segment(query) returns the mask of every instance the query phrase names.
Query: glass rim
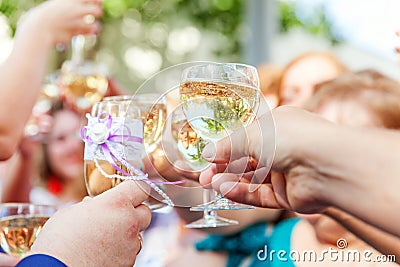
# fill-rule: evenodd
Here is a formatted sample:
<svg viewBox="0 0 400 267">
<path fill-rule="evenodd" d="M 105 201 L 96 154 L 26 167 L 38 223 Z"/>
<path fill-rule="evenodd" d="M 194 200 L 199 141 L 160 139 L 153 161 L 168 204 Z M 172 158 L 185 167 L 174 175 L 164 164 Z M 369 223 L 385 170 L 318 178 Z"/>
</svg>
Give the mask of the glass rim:
<svg viewBox="0 0 400 267">
<path fill-rule="evenodd" d="M 92 107 L 90 112 L 91 116 L 93 116 L 97 117 L 104 113 L 109 113 L 109 112 L 111 108 L 121 106 L 123 110 L 119 111 L 125 112 L 129 111 L 130 112 L 135 111 L 140 118 L 142 111 L 139 105 L 133 105 L 131 101 L 127 99 L 125 100 L 103 100 L 95 103 Z M 118 115 L 116 116 L 111 116 L 114 117 L 125 117 L 125 115 Z"/>
<path fill-rule="evenodd" d="M 223 82 L 232 83 L 241 85 L 246 86 L 254 87 L 255 89 L 260 90 L 260 83 L 258 71 L 256 66 L 243 63 L 239 63 L 229 62 L 225 63 L 221 62 L 207 62 L 188 67 L 183 69 L 181 77 L 181 83 L 188 81 L 202 81 Z M 196 68 L 206 68 L 209 66 L 214 66 L 218 68 L 223 70 L 219 76 L 211 77 L 186 77 L 190 72 Z M 231 77 L 220 75 L 225 72 L 225 66 L 239 73 L 243 74 L 243 78 L 249 79 L 249 82 L 239 82 L 231 79 Z M 251 74 L 244 73 L 242 69 L 236 69 L 235 66 L 237 66 L 248 69 Z M 236 78 L 241 78 L 239 77 L 233 77 Z"/>
<path fill-rule="evenodd" d="M 132 99 L 132 96 L 130 95 L 120 95 L 116 96 L 108 96 L 103 98 L 101 102 L 110 102 L 123 101 L 127 101 Z"/>
<path fill-rule="evenodd" d="M 127 102 L 131 101 L 132 103 L 139 102 L 148 103 L 152 103 L 154 104 L 159 103 L 166 104 L 166 98 L 164 94 L 154 93 L 139 93 L 141 94 L 126 95 L 112 96 L 104 97 L 102 101 L 100 102 Z"/>
<path fill-rule="evenodd" d="M 190 66 L 184 69 L 183 71 L 193 68 L 210 65 L 221 65 L 219 66 L 228 65 L 234 65 L 244 67 L 248 67 L 246 68 L 252 69 L 256 71 L 258 71 L 257 70 L 256 66 L 244 63 L 230 62 L 206 62 L 199 64 Z"/>
</svg>

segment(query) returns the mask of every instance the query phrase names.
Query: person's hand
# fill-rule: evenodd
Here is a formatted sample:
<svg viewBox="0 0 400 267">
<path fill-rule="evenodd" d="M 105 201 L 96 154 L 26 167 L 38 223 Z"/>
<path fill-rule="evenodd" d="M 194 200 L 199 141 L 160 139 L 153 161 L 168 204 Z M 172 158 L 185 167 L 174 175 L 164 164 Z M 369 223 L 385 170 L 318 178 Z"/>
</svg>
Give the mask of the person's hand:
<svg viewBox="0 0 400 267">
<path fill-rule="evenodd" d="M 151 219 L 151 213 L 148 207 L 141 204 L 148 196 L 143 190 L 147 186 L 130 181 L 125 181 L 116 187 L 93 198 L 88 197 L 79 203 L 59 211 L 47 221 L 31 249 L 32 253 L 41 253 L 53 256 L 64 262 L 68 266 L 132 266 L 141 248 L 141 244 L 139 240 L 139 233 L 148 227 Z"/>
<path fill-rule="evenodd" d="M 0 267 L 8 267 L 15 266 L 19 261 L 19 259 L 15 257 L 2 253 L 0 253 Z"/>
<path fill-rule="evenodd" d="M 46 136 L 51 130 L 53 123 L 53 119 L 51 115 L 45 114 L 32 114 L 30 119 L 25 127 L 25 132 L 20 141 L 18 149 L 24 159 L 31 158 L 40 147 L 42 142 L 45 141 Z M 32 133 L 31 133 L 28 128 L 33 126 L 38 128 Z"/>
<path fill-rule="evenodd" d="M 303 160 L 302 150 L 298 149 L 300 143 L 312 138 L 299 138 L 299 136 L 307 137 L 318 133 L 313 127 L 330 123 L 323 120 L 315 115 L 297 108 L 283 107 L 273 110 L 275 125 L 275 132 L 273 128 L 274 124 L 270 115 L 262 116 L 245 130 L 238 131 L 217 143 L 215 147 L 207 146 L 203 152 L 203 157 L 212 162 L 220 164 L 227 164 L 227 170 L 223 173 L 217 172 L 216 168 L 209 168 L 200 175 L 200 183 L 204 186 L 209 186 L 212 182 L 212 187 L 234 201 L 267 208 L 283 208 L 304 213 L 320 212 L 326 207 L 322 191 L 318 190 L 319 181 L 323 175 L 317 172 L 315 166 L 309 166 Z"/>
<path fill-rule="evenodd" d="M 51 1 L 47 1 L 30 10 L 22 20 L 18 27 L 27 27 L 42 41 L 49 41 L 49 44 L 53 46 L 59 43 L 65 43 L 69 42 L 72 36 L 80 34 L 97 34 L 100 29 L 100 24 L 94 20 L 102 15 L 102 0 L 53 0 Z"/>
<path fill-rule="evenodd" d="M 166 152 L 174 155 L 178 155 L 179 151 L 176 149 L 176 145 L 169 142 L 164 142 L 158 146 L 151 154 L 147 154 L 143 161 L 144 168 L 145 172 L 149 175 L 149 177 L 157 179 L 160 178 L 164 179 L 168 181 L 176 181 L 186 179 L 193 180 L 197 182 L 199 178 L 200 171 L 196 171 L 192 170 L 188 164 L 182 160 L 177 160 L 173 162 L 174 158 L 171 158 L 166 155 Z"/>
</svg>

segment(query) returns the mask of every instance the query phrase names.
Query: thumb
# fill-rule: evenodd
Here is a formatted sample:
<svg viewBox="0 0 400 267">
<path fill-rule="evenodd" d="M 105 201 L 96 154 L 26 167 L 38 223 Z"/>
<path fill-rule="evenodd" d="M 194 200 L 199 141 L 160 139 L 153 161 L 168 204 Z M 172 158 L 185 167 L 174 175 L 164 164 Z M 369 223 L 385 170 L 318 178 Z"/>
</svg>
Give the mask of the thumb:
<svg viewBox="0 0 400 267">
<path fill-rule="evenodd" d="M 124 201 L 129 201 L 134 207 L 138 206 L 149 197 L 150 187 L 144 182 L 130 180 L 126 180 L 115 187 L 99 195 L 99 197 L 102 197 L 104 201 L 111 202 L 115 201 L 117 199 L 121 199 L 122 196 Z"/>
<path fill-rule="evenodd" d="M 213 144 L 209 143 L 204 149 L 202 154 L 203 158 L 208 161 L 213 162 L 218 164 L 222 163 L 226 163 L 251 155 L 254 150 L 251 148 L 257 146 L 257 141 L 259 146 L 261 145 L 260 141 L 261 137 L 261 130 L 257 120 L 251 124 L 247 127 L 243 127 L 230 135 Z M 256 160 L 259 157 L 255 156 Z"/>
</svg>

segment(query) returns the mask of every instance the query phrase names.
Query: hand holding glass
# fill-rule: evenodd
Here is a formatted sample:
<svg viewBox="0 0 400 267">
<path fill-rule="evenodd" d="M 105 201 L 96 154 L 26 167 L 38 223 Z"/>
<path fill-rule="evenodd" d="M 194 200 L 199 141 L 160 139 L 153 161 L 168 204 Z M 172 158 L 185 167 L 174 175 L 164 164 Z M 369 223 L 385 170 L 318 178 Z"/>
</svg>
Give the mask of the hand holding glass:
<svg viewBox="0 0 400 267">
<path fill-rule="evenodd" d="M 260 94 L 259 89 L 259 81 L 257 71 L 255 67 L 243 64 L 231 63 L 207 63 L 190 67 L 183 71 L 180 92 L 183 110 L 188 121 L 197 134 L 209 142 L 215 142 L 235 131 L 249 124 L 254 118 L 258 108 Z M 222 195 L 218 195 L 215 200 L 197 207 L 193 207 L 192 210 L 231 210 L 248 209 L 253 207 L 236 203 L 224 198 Z"/>
</svg>

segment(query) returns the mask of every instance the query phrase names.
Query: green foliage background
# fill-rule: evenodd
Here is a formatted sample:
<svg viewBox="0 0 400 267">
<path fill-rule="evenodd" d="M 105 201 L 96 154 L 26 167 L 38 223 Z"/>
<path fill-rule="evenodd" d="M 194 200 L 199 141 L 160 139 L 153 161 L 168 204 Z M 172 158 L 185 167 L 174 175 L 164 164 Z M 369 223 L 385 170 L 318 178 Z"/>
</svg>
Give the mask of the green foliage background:
<svg viewBox="0 0 400 267">
<path fill-rule="evenodd" d="M 197 60 L 241 61 L 241 55 L 243 39 L 245 35 L 243 27 L 244 13 L 246 2 L 252 0 L 104 0 L 104 15 L 102 19 L 102 31 L 93 50 L 100 55 L 102 61 L 101 55 L 108 55 L 108 62 L 112 75 L 124 85 L 133 91 L 145 80 L 129 69 L 124 59 L 124 54 L 128 47 L 137 46 L 156 51 L 163 57 L 161 69 L 181 62 Z M 173 30 L 189 26 L 195 27 L 202 33 L 213 34 L 219 38 L 212 47 L 212 58 L 197 58 L 196 51 L 192 51 L 178 57 L 172 58 L 167 56 L 167 42 L 155 43 L 150 40 L 146 34 L 156 24 L 162 25 L 169 33 Z M 323 35 L 328 38 L 334 43 L 338 41 L 333 36 L 329 23 L 322 8 L 316 11 L 313 19 L 303 22 L 296 17 L 296 1 L 278 1 L 279 7 L 280 29 L 283 33 L 294 27 L 301 27 L 307 29 L 310 33 Z M 30 8 L 44 1 L 42 0 L 0 0 L 0 10 L 7 18 L 14 35 L 19 17 Z M 140 23 L 142 35 L 132 38 L 123 33 L 124 21 L 133 20 Z M 52 69 L 58 69 L 62 62 L 70 56 L 67 48 L 64 52 L 55 53 L 55 59 L 52 65 Z"/>
</svg>

